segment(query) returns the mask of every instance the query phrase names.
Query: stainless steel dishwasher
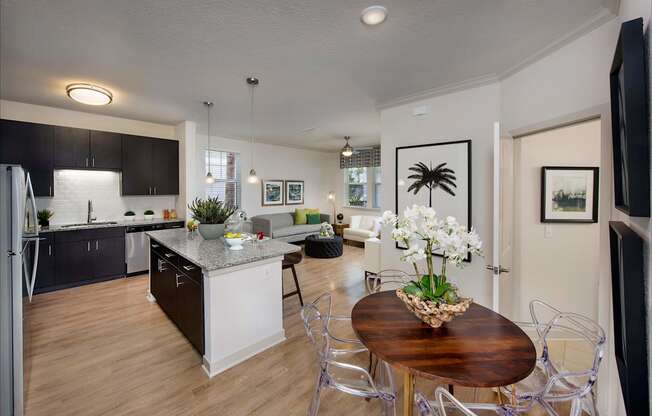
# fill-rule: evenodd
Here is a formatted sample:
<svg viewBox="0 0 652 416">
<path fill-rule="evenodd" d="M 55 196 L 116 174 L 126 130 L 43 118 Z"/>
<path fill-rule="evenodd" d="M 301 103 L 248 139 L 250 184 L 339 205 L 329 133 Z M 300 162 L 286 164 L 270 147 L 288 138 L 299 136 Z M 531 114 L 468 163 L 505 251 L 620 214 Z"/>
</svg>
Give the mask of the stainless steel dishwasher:
<svg viewBox="0 0 652 416">
<path fill-rule="evenodd" d="M 181 228 L 185 225 L 182 220 L 177 222 L 173 222 L 149 224 L 127 226 L 126 231 L 126 244 L 125 244 L 127 268 L 127 276 L 131 276 L 144 273 L 149 270 L 149 258 L 148 251 L 149 249 L 148 240 L 145 232 L 150 231 L 175 228 Z"/>
</svg>

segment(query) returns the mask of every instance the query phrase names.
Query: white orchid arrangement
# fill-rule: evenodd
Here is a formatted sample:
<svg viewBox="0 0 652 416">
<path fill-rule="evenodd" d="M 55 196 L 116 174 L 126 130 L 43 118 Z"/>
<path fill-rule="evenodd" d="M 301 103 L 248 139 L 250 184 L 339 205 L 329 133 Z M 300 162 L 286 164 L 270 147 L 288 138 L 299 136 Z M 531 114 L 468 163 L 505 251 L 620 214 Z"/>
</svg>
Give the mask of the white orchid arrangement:
<svg viewBox="0 0 652 416">
<path fill-rule="evenodd" d="M 470 254 L 482 256 L 482 243 L 478 235 L 473 228 L 469 231 L 454 218 L 450 216 L 445 219 L 439 219 L 432 208 L 416 205 L 405 209 L 404 213 L 400 217 L 390 211 L 386 211 L 382 216 L 381 224 L 395 227 L 391 232 L 392 239 L 408 247 L 401 256 L 401 260 L 413 265 L 417 280 L 411 282 L 403 288 L 406 293 L 436 302 L 456 303 L 458 299 L 457 288 L 446 280 L 446 268 L 447 262 L 458 267 L 463 267 L 463 260 Z M 440 251 L 443 257 L 440 275 L 435 274 L 433 264 L 433 251 Z M 422 275 L 419 270 L 418 261 L 425 259 L 428 272 Z"/>
</svg>

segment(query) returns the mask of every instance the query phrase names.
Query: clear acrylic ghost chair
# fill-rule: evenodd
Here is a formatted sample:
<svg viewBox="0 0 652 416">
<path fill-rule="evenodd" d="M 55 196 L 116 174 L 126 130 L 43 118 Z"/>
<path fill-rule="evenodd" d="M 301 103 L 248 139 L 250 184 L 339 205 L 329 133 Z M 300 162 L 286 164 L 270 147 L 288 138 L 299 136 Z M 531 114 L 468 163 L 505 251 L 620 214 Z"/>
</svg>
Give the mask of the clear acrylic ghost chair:
<svg viewBox="0 0 652 416">
<path fill-rule="evenodd" d="M 603 357 L 606 339 L 604 331 L 595 321 L 580 314 L 563 312 L 540 300 L 535 300 L 530 303 L 532 323 L 520 324 L 524 330 L 537 333 L 532 336 L 536 342 L 539 353 L 534 371 L 525 379 L 515 384 L 513 390 L 511 385 L 500 390 L 509 397 L 515 396 L 517 400 L 536 400 L 552 415 L 558 415 L 552 404 L 566 401 L 571 405 L 570 416 L 579 416 L 584 408 L 591 416 L 598 415 L 593 387 L 597 381 L 599 366 Z M 575 355 L 576 360 L 571 359 L 570 355 Z"/>
<path fill-rule="evenodd" d="M 370 276 L 365 282 L 368 293 L 375 293 L 383 291 L 394 290 L 408 283 L 412 280 L 412 276 L 403 271 L 394 269 L 387 269 L 379 272 L 374 276 Z"/>
<path fill-rule="evenodd" d="M 308 413 L 309 416 L 316 416 L 319 408 L 321 391 L 324 387 L 332 388 L 351 395 L 367 399 L 380 399 L 382 414 L 386 416 L 395 415 L 395 401 L 396 397 L 391 369 L 385 363 L 382 376 L 375 380 L 367 370 L 349 361 L 358 353 L 369 353 L 359 340 L 346 338 L 338 335 L 334 335 L 330 326 L 332 321 L 351 319 L 349 317 L 332 314 L 332 299 L 330 293 L 322 295 L 313 302 L 305 305 L 301 310 L 301 316 L 307 334 L 317 353 L 319 362 L 319 370 L 314 393 Z"/>
<path fill-rule="evenodd" d="M 532 402 L 524 406 L 515 406 L 496 404 L 472 403 L 474 404 L 463 404 L 448 391 L 442 387 L 438 387 L 435 392 L 435 402 L 429 402 L 422 394 L 417 392 L 415 396 L 415 404 L 420 416 L 510 416 L 514 416 L 532 410 L 536 403 Z"/>
</svg>

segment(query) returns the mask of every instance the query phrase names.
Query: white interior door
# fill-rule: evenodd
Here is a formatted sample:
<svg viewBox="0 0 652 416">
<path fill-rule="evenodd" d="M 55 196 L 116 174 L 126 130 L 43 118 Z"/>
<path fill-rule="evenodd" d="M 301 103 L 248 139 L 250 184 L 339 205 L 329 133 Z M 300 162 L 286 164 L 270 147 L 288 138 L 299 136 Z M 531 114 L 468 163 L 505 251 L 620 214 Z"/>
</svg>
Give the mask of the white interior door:
<svg viewBox="0 0 652 416">
<path fill-rule="evenodd" d="M 500 124 L 495 121 L 494 126 L 493 206 L 493 241 L 492 264 L 486 266 L 492 273 L 493 300 L 492 304 L 493 310 L 508 317 L 512 315 L 511 292 L 512 278 L 509 273 L 512 266 L 512 259 L 514 202 L 513 185 L 513 139 L 509 137 L 501 137 Z"/>
</svg>

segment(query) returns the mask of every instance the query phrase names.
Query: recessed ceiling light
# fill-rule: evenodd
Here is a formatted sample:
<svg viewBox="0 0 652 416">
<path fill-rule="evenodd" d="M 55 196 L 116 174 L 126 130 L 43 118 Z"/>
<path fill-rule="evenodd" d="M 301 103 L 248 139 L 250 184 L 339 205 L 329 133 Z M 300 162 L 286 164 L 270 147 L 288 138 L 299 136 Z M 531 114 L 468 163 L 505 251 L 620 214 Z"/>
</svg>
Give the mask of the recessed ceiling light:
<svg viewBox="0 0 652 416">
<path fill-rule="evenodd" d="M 94 85 L 86 83 L 75 83 L 67 86 L 66 89 L 67 95 L 72 99 L 83 104 L 98 106 L 102 105 L 106 105 L 112 102 L 113 97 L 111 92 L 104 88 Z"/>
<path fill-rule="evenodd" d="M 386 8 L 378 5 L 367 7 L 367 8 L 362 11 L 361 18 L 362 22 L 370 26 L 377 25 L 385 21 L 388 13 Z"/>
</svg>

